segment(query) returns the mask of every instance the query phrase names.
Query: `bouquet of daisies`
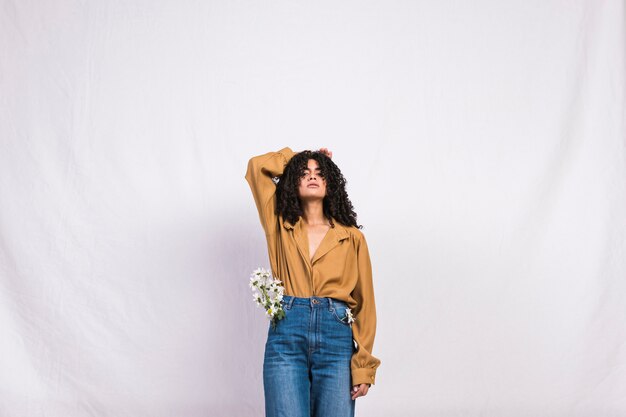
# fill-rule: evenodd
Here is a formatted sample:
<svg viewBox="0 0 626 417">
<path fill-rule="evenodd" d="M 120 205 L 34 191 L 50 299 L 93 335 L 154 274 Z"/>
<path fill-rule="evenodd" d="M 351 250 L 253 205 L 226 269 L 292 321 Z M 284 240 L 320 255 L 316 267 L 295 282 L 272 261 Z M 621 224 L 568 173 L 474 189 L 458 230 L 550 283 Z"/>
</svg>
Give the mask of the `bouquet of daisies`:
<svg viewBox="0 0 626 417">
<path fill-rule="evenodd" d="M 284 317 L 285 315 L 281 302 L 283 298 L 284 291 L 284 287 L 281 281 L 274 278 L 269 271 L 260 267 L 253 271 L 250 277 L 249 285 L 253 292 L 253 299 L 258 307 L 262 307 L 265 309 L 266 317 L 271 320 L 272 328 L 275 328 L 276 322 Z"/>
</svg>

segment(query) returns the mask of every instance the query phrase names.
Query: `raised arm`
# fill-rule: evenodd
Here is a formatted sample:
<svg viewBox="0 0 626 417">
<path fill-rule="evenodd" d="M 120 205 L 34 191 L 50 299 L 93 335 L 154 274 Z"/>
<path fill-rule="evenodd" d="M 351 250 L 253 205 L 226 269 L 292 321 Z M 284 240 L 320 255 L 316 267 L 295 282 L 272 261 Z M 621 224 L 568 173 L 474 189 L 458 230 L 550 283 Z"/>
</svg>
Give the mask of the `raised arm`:
<svg viewBox="0 0 626 417">
<path fill-rule="evenodd" d="M 376 312 L 372 274 L 372 270 L 367 243 L 363 235 L 360 241 L 357 251 L 358 274 L 359 276 L 357 285 L 353 291 L 352 296 L 358 303 L 354 310 L 355 320 L 353 323 L 353 337 L 357 344 L 357 350 L 353 355 L 351 361 L 352 381 L 352 385 L 358 385 L 363 383 L 374 384 L 375 380 L 376 370 L 382 361 L 372 355 L 372 351 L 376 332 Z"/>
<path fill-rule="evenodd" d="M 276 185 L 271 178 L 282 175 L 285 166 L 296 153 L 288 147 L 286 147 L 276 152 L 270 152 L 257 156 L 253 157 L 249 160 L 245 177 L 251 189 L 259 215 L 260 220 L 266 235 L 272 234 L 276 232 L 277 217 L 275 213 L 276 201 L 275 197 Z"/>
</svg>

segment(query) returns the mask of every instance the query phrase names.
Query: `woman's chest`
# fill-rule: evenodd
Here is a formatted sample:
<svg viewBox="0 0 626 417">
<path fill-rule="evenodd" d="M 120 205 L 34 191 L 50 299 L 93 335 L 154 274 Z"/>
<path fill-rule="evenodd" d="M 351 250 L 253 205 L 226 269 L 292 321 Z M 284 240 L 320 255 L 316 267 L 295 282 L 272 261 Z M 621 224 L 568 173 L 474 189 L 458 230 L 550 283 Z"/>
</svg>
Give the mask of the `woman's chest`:
<svg viewBox="0 0 626 417">
<path fill-rule="evenodd" d="M 283 261 L 292 266 L 300 265 L 310 270 L 323 268 L 325 270 L 329 268 L 333 269 L 339 273 L 343 270 L 345 264 L 355 261 L 355 253 L 349 237 L 338 235 L 331 227 L 330 230 L 311 231 L 295 230 L 282 233 L 279 252 Z"/>
<path fill-rule="evenodd" d="M 330 226 L 323 226 L 319 227 L 309 227 L 304 229 L 305 238 L 308 249 L 308 255 L 311 262 L 313 262 L 314 257 L 317 251 L 321 244 L 327 237 L 330 238 L 329 234 L 331 229 Z"/>
</svg>

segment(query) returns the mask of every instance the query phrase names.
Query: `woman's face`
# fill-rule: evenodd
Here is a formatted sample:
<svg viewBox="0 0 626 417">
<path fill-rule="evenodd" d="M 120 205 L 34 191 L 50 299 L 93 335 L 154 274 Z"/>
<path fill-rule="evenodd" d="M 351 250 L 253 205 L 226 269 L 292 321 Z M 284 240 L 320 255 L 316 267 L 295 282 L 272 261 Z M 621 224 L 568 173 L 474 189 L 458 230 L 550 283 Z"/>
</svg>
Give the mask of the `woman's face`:
<svg viewBox="0 0 626 417">
<path fill-rule="evenodd" d="M 320 170 L 317 161 L 313 159 L 308 159 L 308 166 L 301 175 L 298 191 L 298 193 L 301 199 L 323 199 L 326 194 L 326 180 L 320 176 Z"/>
</svg>

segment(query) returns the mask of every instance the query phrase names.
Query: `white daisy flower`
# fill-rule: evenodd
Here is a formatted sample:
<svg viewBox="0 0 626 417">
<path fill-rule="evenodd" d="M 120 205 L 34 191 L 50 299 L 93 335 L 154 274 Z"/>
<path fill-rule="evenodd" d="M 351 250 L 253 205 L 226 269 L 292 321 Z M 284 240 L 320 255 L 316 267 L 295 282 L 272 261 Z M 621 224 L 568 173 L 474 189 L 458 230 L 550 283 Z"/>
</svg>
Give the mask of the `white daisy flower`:
<svg viewBox="0 0 626 417">
<path fill-rule="evenodd" d="M 282 282 L 272 276 L 270 271 L 259 267 L 253 271 L 250 277 L 249 285 L 253 292 L 253 300 L 257 306 L 265 308 L 265 316 L 272 320 L 273 327 L 275 322 L 283 318 L 284 314 L 281 301 L 283 300 L 284 292 L 284 287 Z"/>
<path fill-rule="evenodd" d="M 346 315 L 348 319 L 348 323 L 351 323 L 355 321 L 355 319 L 351 312 L 351 310 L 350 308 L 346 308 Z"/>
</svg>

